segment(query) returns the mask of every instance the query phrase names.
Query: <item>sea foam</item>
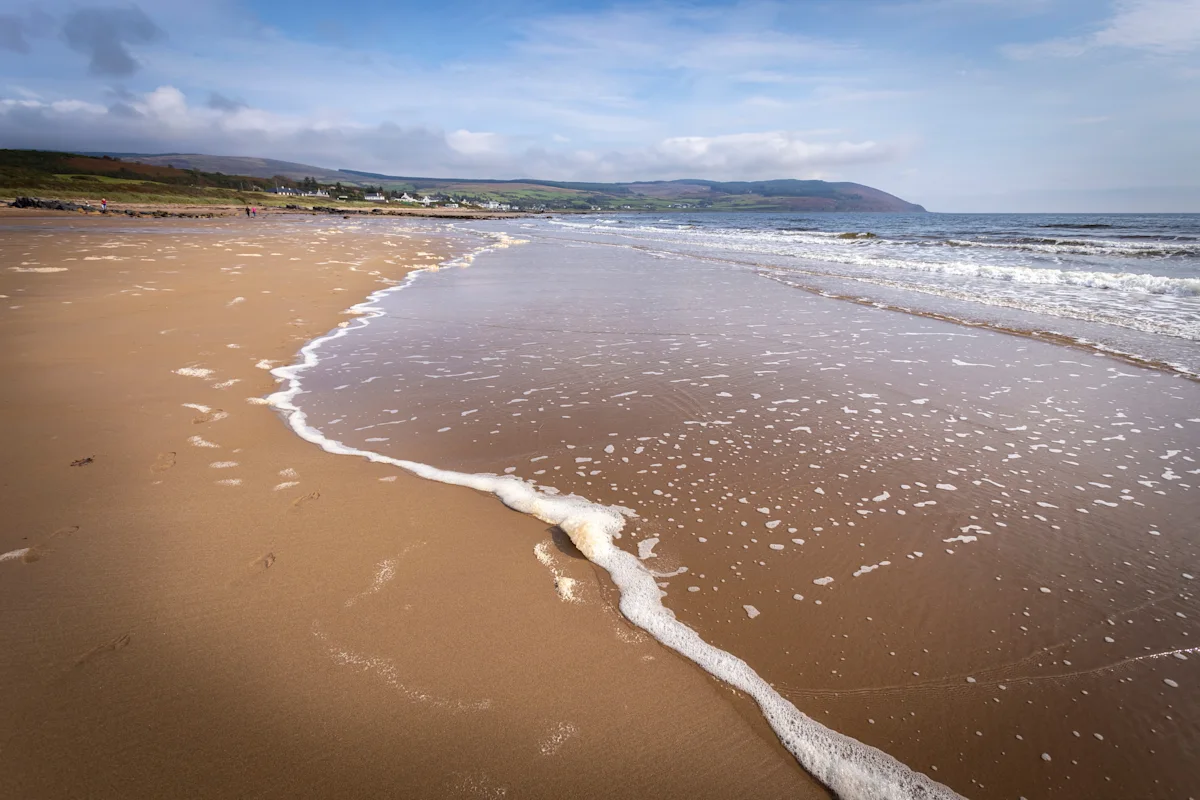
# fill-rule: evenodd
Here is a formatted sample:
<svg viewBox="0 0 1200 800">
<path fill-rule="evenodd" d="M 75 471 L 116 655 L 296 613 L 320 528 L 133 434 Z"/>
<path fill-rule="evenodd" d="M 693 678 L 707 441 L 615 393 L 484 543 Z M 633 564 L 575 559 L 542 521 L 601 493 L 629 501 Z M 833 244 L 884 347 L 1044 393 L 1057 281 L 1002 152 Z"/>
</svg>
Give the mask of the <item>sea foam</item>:
<svg viewBox="0 0 1200 800">
<path fill-rule="evenodd" d="M 302 389 L 301 374 L 319 364 L 318 351 L 324 343 L 341 337 L 385 313 L 376 303 L 388 294 L 408 287 L 431 267 L 410 272 L 401 283 L 375 292 L 353 309 L 360 313 L 352 322 L 310 342 L 301 349 L 299 363 L 271 370 L 287 387 L 268 399 L 285 417 L 292 429 L 302 438 L 333 454 L 357 456 L 374 462 L 392 465 L 427 479 L 493 494 L 505 505 L 563 530 L 584 556 L 607 571 L 620 593 L 619 609 L 626 618 L 665 645 L 699 665 L 703 670 L 753 697 L 783 745 L 807 771 L 844 800 L 929 800 L 961 797 L 951 789 L 911 769 L 884 752 L 828 728 L 801 712 L 741 659 L 706 642 L 663 605 L 656 579 L 638 557 L 615 546 L 612 540 L 620 534 L 626 519 L 637 515 L 630 507 L 600 505 L 580 496 L 548 493 L 532 482 L 510 475 L 462 473 L 355 448 L 330 438 L 308 423 L 306 414 L 295 402 Z M 494 244 L 439 266 L 467 266 L 483 253 L 519 242 L 504 234 L 493 234 Z"/>
</svg>

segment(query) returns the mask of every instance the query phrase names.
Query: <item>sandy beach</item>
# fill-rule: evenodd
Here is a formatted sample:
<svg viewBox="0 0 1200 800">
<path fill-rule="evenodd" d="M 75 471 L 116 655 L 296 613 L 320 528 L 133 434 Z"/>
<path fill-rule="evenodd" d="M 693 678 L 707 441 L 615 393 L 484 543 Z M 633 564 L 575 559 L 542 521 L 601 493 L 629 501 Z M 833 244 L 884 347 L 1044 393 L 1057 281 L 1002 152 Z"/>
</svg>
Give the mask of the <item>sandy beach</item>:
<svg viewBox="0 0 1200 800">
<path fill-rule="evenodd" d="M 10 657 L 3 666 L 0 796 L 830 797 L 935 797 L 1178 796 L 1189 791 L 1196 697 L 1194 489 L 1200 383 L 1078 346 L 822 296 L 718 259 L 582 236 L 555 222 L 410 220 L 278 214 L 254 219 L 141 219 L 27 211 L 0 218 L 0 393 L 5 451 L 0 576 Z"/>
<path fill-rule="evenodd" d="M 563 536 L 477 492 L 428 482 L 378 464 L 328 454 L 295 436 L 261 399 L 277 388 L 267 368 L 291 362 L 302 343 L 348 319 L 343 310 L 414 268 L 443 261 L 463 245 L 420 223 L 396 222 L 389 235 L 366 235 L 335 218 L 184 221 L 101 219 L 28 212 L 0 219 L 0 396 L 5 464 L 0 490 L 0 588 L 6 656 L 0 675 L 0 795 L 14 798 L 174 796 L 313 797 L 823 797 L 825 793 L 783 749 L 752 703 L 634 629 L 615 609 L 615 592 Z M 574 580 L 573 602 L 555 587 Z"/>
</svg>

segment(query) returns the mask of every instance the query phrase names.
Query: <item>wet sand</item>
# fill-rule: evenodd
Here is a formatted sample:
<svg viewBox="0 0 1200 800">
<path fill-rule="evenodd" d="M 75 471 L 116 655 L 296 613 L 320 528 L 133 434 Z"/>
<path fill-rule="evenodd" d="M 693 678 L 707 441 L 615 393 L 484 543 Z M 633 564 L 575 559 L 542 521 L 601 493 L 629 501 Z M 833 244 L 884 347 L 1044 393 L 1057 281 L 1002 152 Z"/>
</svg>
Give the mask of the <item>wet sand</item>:
<svg viewBox="0 0 1200 800">
<path fill-rule="evenodd" d="M 477 493 L 427 482 L 378 464 L 329 455 L 296 437 L 260 399 L 276 387 L 266 368 L 289 362 L 302 343 L 347 318 L 341 311 L 414 267 L 435 263 L 466 244 L 433 234 L 432 223 L 325 219 L 182 221 L 104 220 L 29 213 L 0 219 L 0 403 L 5 461 L 0 490 L 0 586 L 6 654 L 0 673 L 0 795 L 11 797 L 249 796 L 538 797 L 825 797 L 780 746 L 752 704 L 627 624 L 614 609 L 612 591 L 561 535 Z M 555 578 L 575 579 L 575 603 L 555 592 Z"/>
<path fill-rule="evenodd" d="M 612 247 L 571 247 L 535 241 L 481 257 L 471 267 L 427 274 L 380 304 L 388 314 L 325 349 L 321 365 L 305 375 L 301 405 L 321 432 L 355 447 L 466 472 L 509 474 L 638 512 L 619 544 L 661 575 L 666 605 L 710 642 L 745 659 L 801 710 L 972 797 L 1174 797 L 1195 793 L 1198 648 L 1194 589 L 1199 563 L 1194 527 L 1200 436 L 1200 384 L 1077 349 L 787 290 L 752 272 Z"/>
</svg>

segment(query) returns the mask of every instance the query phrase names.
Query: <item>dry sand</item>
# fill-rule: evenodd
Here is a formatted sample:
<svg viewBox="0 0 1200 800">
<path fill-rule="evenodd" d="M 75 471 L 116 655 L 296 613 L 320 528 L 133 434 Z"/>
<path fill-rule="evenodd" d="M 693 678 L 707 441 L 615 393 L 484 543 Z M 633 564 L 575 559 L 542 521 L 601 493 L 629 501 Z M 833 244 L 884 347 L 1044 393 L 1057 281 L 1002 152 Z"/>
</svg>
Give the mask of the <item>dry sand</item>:
<svg viewBox="0 0 1200 800">
<path fill-rule="evenodd" d="M 260 361 L 287 363 L 304 341 L 338 323 L 341 311 L 431 252 L 444 254 L 451 244 L 423 235 L 385 247 L 376 238 L 329 232 L 315 253 L 313 230 L 337 230 L 341 219 L 314 219 L 300 235 L 283 220 L 134 221 L 29 213 L 0 219 L 0 430 L 3 434 L 0 553 L 30 550 L 0 563 L 5 655 L 0 675 L 0 797 L 244 796 L 249 797 L 824 797 L 781 747 L 752 705 L 629 626 L 614 609 L 612 593 L 588 563 L 544 526 L 469 491 L 427 482 L 352 458 L 330 456 L 293 435 L 268 407 L 247 402 L 275 389 Z M 554 589 L 554 572 L 577 580 L 578 603 L 565 602 Z M 175 373 L 186 367 L 213 371 L 202 378 Z"/>
</svg>

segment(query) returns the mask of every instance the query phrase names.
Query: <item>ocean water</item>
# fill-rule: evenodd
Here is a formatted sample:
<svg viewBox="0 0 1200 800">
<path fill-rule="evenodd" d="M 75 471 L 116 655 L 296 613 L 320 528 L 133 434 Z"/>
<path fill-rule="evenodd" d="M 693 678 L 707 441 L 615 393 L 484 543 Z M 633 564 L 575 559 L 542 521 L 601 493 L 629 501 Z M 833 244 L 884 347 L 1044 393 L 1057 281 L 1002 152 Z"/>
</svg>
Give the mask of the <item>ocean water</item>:
<svg viewBox="0 0 1200 800">
<path fill-rule="evenodd" d="M 289 383 L 275 401 L 299 433 L 322 446 L 494 494 L 507 505 L 563 528 L 583 556 L 609 571 L 628 619 L 752 697 L 798 762 L 845 797 L 1146 797 L 1195 795 L 1200 639 L 1194 608 L 1200 549 L 1194 530 L 1200 455 L 1200 384 L 1183 373 L 1197 346 L 1184 336 L 1038 311 L 1033 297 L 1006 305 L 959 298 L 876 276 L 848 277 L 847 262 L 748 250 L 787 236 L 779 220 L 713 219 L 573 218 L 458 224 L 444 230 L 468 256 L 420 272 L 363 305 L 357 322 L 307 346 L 302 364 L 275 372 Z M 1152 369 L 1072 341 L 1101 342 L 1107 328 L 1130 333 L 1124 352 L 1180 366 Z M 902 218 L 863 215 L 880 237 L 900 242 Z M 1188 282 L 1186 254 L 1169 276 L 1161 266 L 1136 274 Z M 374 219 L 350 224 L 387 236 L 405 225 Z M 831 251 L 879 240 L 819 236 Z M 1056 338 L 1028 335 L 1060 325 L 1076 326 Z M 1145 294 L 1185 307 L 1191 295 Z M 851 226 L 830 214 L 825 234 Z M 1063 285 L 1071 292 L 1104 293 L 1094 285 Z"/>
<path fill-rule="evenodd" d="M 1195 373 L 1200 370 L 1194 345 L 1200 338 L 1200 215 L 929 214 L 710 214 L 674 217 L 614 216 L 558 219 L 529 228 L 542 234 L 592 241 L 629 244 L 655 251 L 719 259 L 757 269 L 785 284 L 1016 330 L 1055 333 Z"/>
</svg>

